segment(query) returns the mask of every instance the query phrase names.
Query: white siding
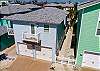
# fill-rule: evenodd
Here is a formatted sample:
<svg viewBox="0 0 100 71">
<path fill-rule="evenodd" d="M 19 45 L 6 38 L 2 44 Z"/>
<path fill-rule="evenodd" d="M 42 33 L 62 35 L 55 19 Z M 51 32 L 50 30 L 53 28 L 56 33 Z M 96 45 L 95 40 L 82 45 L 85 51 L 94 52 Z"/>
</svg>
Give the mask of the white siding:
<svg viewBox="0 0 100 71">
<path fill-rule="evenodd" d="M 52 63 L 53 62 L 57 61 L 56 60 L 56 43 L 57 45 L 56 40 L 56 34 L 57 30 L 56 29 L 56 25 L 50 25 L 49 32 L 44 32 L 44 25 L 42 25 L 44 24 L 40 25 L 37 27 L 35 27 L 36 31 L 35 33 L 38 34 L 40 33 L 41 46 L 50 47 L 52 48 Z M 49 55 L 47 56 L 51 56 L 51 54 Z"/>
<path fill-rule="evenodd" d="M 13 24 L 14 34 L 15 32 L 14 38 L 15 36 L 15 43 L 17 47 L 17 42 L 24 42 L 22 41 L 23 35 L 22 35 L 24 32 L 31 33 L 31 29 L 30 25 L 25 25 Z M 18 48 L 16 48 L 17 52 L 18 54 Z"/>
<path fill-rule="evenodd" d="M 52 26 L 54 25 L 50 25 L 49 32 L 44 32 L 44 26 L 42 25 L 43 26 L 38 26 L 36 30 L 36 34 L 40 33 L 41 45 L 42 46 L 49 47 L 53 48 L 51 47 L 55 48 L 56 46 L 56 28 Z"/>
<path fill-rule="evenodd" d="M 37 25 L 35 25 L 35 34 L 40 34 L 41 46 L 49 47 L 52 48 L 51 52 L 53 52 L 50 54 L 46 56 L 49 56 L 50 57 L 52 55 L 52 61 L 55 62 L 56 59 L 56 27 L 54 27 L 55 25 L 50 25 L 49 32 L 44 32 L 44 25 L 42 24 L 42 25 L 39 25 L 37 26 Z M 15 42 L 17 46 L 17 42 L 23 42 L 22 39 L 23 36 L 22 33 L 27 32 L 27 33 L 31 33 L 31 25 L 19 25 L 19 24 L 13 24 L 14 32 L 15 33 Z M 32 51 L 31 52 L 29 52 L 30 54 L 27 54 L 27 52 L 23 50 L 26 50 L 26 49 L 23 49 L 21 51 L 19 54 L 23 55 L 23 52 L 26 56 L 32 56 L 32 55 L 29 55 L 32 54 Z M 18 45 L 16 50 L 17 50 L 17 55 L 19 50 L 18 50 Z M 21 54 L 22 51 L 22 54 Z M 21 48 L 20 48 L 21 49 Z M 28 51 L 28 50 L 27 50 Z M 26 53 L 25 53 L 26 52 Z M 50 61 L 51 61 L 51 60 Z"/>
</svg>

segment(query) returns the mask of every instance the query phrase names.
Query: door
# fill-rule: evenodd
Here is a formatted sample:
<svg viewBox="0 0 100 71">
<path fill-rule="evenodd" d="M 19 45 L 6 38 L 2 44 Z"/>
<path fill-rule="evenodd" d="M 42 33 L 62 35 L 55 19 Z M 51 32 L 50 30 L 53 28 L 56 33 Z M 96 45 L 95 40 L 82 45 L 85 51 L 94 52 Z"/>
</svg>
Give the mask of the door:
<svg viewBox="0 0 100 71">
<path fill-rule="evenodd" d="M 83 57 L 82 66 L 92 67 L 93 68 L 98 68 L 96 69 L 100 68 L 100 53 L 90 52 L 85 51 Z"/>
</svg>

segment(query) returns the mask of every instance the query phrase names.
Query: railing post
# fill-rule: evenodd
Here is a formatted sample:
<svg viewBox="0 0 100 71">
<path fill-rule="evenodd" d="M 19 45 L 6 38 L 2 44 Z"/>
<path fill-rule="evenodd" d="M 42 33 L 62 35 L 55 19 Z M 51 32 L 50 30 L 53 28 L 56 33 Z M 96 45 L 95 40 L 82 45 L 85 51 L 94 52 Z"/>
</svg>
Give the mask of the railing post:
<svg viewBox="0 0 100 71">
<path fill-rule="evenodd" d="M 33 49 L 32 48 L 33 54 L 33 59 L 36 59 L 36 47 L 32 45 Z"/>
<path fill-rule="evenodd" d="M 40 42 L 40 33 L 36 36 L 38 36 L 38 42 Z"/>
</svg>

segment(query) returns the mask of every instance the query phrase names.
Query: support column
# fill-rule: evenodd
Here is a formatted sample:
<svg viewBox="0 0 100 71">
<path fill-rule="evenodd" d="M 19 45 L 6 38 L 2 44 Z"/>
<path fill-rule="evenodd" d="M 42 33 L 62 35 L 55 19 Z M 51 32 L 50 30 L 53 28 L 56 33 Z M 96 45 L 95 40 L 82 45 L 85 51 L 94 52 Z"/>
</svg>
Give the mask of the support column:
<svg viewBox="0 0 100 71">
<path fill-rule="evenodd" d="M 56 61 L 56 48 L 54 46 L 52 49 L 52 63 L 55 63 Z"/>
<path fill-rule="evenodd" d="M 33 49 L 32 48 L 33 54 L 33 59 L 36 59 L 36 49 L 35 45 L 32 45 Z"/>
<path fill-rule="evenodd" d="M 36 50 L 34 49 L 32 49 L 33 53 L 33 59 L 36 59 Z"/>
<path fill-rule="evenodd" d="M 16 54 L 20 55 L 18 54 L 20 54 L 19 48 L 19 44 L 21 43 L 15 42 L 16 48 Z"/>
</svg>

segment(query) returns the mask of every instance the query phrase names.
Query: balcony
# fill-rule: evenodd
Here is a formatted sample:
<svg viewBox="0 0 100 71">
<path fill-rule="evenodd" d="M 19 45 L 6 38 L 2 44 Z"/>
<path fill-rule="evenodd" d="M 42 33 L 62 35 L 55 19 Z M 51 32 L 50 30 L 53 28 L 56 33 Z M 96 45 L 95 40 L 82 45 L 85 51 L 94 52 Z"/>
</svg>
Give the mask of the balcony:
<svg viewBox="0 0 100 71">
<path fill-rule="evenodd" d="M 40 38 L 39 40 L 40 34 L 35 34 L 23 33 L 23 40 L 22 38 L 23 42 L 24 42 L 28 44 L 39 44 L 40 42 Z"/>
</svg>

